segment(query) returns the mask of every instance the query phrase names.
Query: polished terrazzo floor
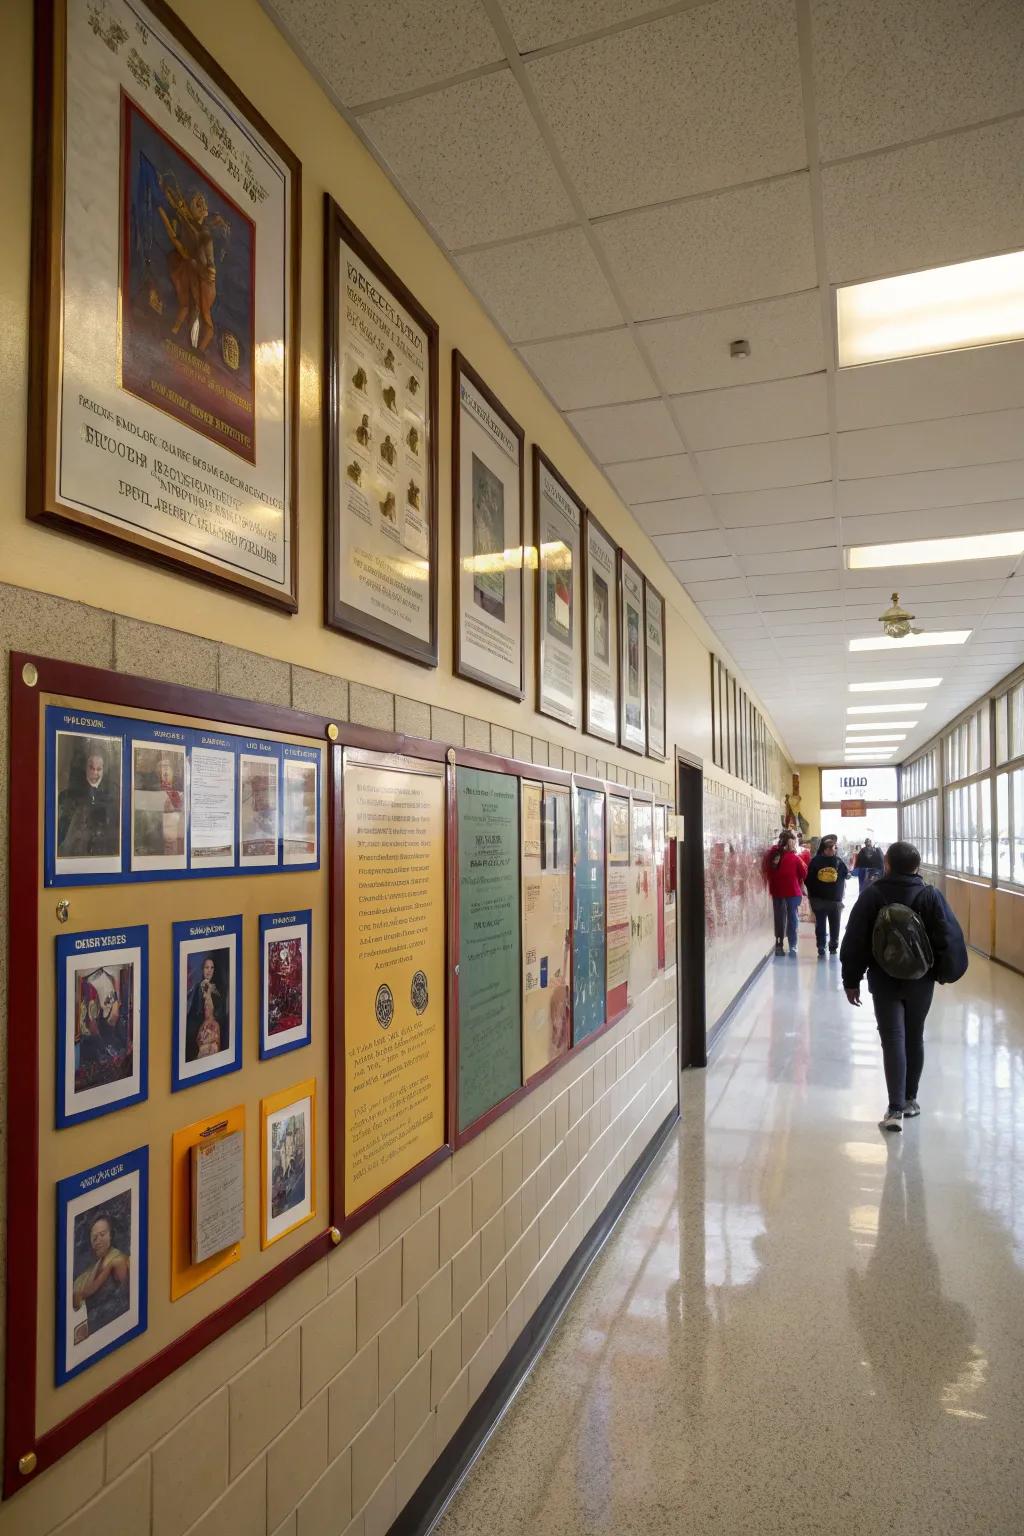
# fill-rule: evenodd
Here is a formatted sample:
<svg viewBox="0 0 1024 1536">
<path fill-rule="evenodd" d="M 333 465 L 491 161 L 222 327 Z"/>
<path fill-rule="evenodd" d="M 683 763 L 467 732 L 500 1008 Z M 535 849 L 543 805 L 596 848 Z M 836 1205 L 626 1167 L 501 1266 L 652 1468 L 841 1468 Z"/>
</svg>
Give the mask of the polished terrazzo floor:
<svg viewBox="0 0 1024 1536">
<path fill-rule="evenodd" d="M 682 1123 L 589 1274 L 533 1372 L 437 1528 L 443 1536 L 616 1536 L 810 1532 L 857 1536 L 911 1529 L 925 1536 L 1020 1536 L 1024 1529 L 1024 979 L 972 955 L 969 975 L 955 988 L 939 989 L 927 1032 L 921 1118 L 887 1139 L 876 1126 L 886 1098 L 871 1010 L 849 1008 L 840 990 L 837 962 L 817 962 L 812 951 L 773 962 L 732 1021 L 707 1073 L 685 1074 Z"/>
</svg>

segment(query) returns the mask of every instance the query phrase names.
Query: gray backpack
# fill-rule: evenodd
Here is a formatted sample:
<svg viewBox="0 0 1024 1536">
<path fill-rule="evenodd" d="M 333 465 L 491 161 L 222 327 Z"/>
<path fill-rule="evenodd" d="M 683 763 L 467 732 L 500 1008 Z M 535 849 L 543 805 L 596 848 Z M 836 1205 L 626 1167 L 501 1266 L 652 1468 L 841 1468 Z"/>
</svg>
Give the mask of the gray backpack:
<svg viewBox="0 0 1024 1536">
<path fill-rule="evenodd" d="M 911 981 L 921 979 L 931 971 L 934 965 L 934 955 L 924 924 L 912 907 L 898 902 L 892 902 L 883 907 L 876 917 L 872 933 L 872 952 L 874 960 L 885 973 L 894 979 Z"/>
</svg>

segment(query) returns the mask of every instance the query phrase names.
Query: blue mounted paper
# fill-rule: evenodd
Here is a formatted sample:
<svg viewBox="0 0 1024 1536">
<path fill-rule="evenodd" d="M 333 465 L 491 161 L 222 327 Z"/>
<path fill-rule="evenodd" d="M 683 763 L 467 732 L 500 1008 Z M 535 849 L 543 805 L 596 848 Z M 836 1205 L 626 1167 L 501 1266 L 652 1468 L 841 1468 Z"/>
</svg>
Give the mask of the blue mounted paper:
<svg viewBox="0 0 1024 1536">
<path fill-rule="evenodd" d="M 262 915 L 259 920 L 261 992 L 260 1027 L 260 1056 L 265 1058 L 307 1045 L 311 1042 L 310 961 L 311 953 L 311 908 L 297 912 Z"/>
<path fill-rule="evenodd" d="M 144 925 L 58 936 L 57 945 L 56 1125 L 61 1128 L 147 1098 L 148 993 L 148 929 Z"/>
<path fill-rule="evenodd" d="M 241 1042 L 242 1012 L 242 916 L 173 923 L 174 987 L 174 1012 L 172 1086 L 174 1091 L 189 1087 L 192 1083 L 239 1069 L 242 1063 Z"/>
</svg>

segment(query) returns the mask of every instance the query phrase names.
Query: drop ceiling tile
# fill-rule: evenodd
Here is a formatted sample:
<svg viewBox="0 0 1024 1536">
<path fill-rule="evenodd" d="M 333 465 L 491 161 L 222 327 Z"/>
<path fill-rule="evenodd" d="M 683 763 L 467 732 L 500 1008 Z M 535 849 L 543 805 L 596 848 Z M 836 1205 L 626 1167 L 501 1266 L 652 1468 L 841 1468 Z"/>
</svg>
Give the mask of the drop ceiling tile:
<svg viewBox="0 0 1024 1536">
<path fill-rule="evenodd" d="M 792 293 L 815 286 L 816 274 L 808 174 L 803 174 L 653 208 L 643 208 L 597 224 L 596 231 L 632 317 L 642 321 Z"/>
<path fill-rule="evenodd" d="M 675 575 L 686 584 L 704 582 L 739 576 L 741 572 L 736 559 L 730 555 L 716 558 L 670 558 L 669 563 Z"/>
<path fill-rule="evenodd" d="M 886 591 L 897 586 L 906 601 L 948 600 L 997 595 L 1016 563 L 1013 559 L 971 561 L 924 565 L 898 565 L 866 570 L 847 570 L 845 574 L 847 588 L 853 591 L 863 586 Z"/>
<path fill-rule="evenodd" d="M 656 8 L 650 0 L 559 0 L 555 5 L 549 0 L 502 0 L 502 7 L 520 52 L 524 53 L 586 35 L 612 25 L 630 20 Z"/>
<path fill-rule="evenodd" d="M 1024 528 L 1024 500 L 985 502 L 970 506 L 935 507 L 928 510 L 891 512 L 867 516 L 845 516 L 843 526 L 843 536 L 847 545 L 853 545 L 960 536 L 966 533 L 1009 532 Z"/>
<path fill-rule="evenodd" d="M 690 533 L 703 530 L 717 530 L 716 518 L 709 502 L 703 496 L 674 500 L 642 503 L 633 507 L 633 515 L 638 523 L 650 536 L 679 533 Z"/>
<path fill-rule="evenodd" d="M 838 370 L 836 381 L 837 424 L 840 431 L 927 420 L 1024 406 L 1024 343 L 1017 342 L 861 367 Z"/>
<path fill-rule="evenodd" d="M 567 413 L 567 419 L 599 462 L 605 465 L 672 454 L 683 449 L 683 443 L 665 402 L 659 399 L 630 404 L 604 406 Z"/>
<path fill-rule="evenodd" d="M 785 559 L 787 552 L 826 549 L 836 544 L 838 533 L 836 521 L 831 518 L 810 521 L 745 528 L 733 528 L 729 530 L 729 541 L 733 550 L 742 555 L 777 553 Z"/>
<path fill-rule="evenodd" d="M 700 603 L 701 612 L 710 621 L 726 615 L 746 614 L 755 613 L 757 606 L 755 600 L 750 595 L 740 597 L 702 599 Z"/>
<path fill-rule="evenodd" d="M 527 67 L 534 91 L 586 210 L 592 216 L 693 194 L 801 168 L 806 160 L 795 16 L 788 0 L 721 0 L 705 5 L 529 62 Z"/>
<path fill-rule="evenodd" d="M 822 169 L 822 198 L 828 275 L 832 281 L 852 281 L 944 264 L 1019 247 L 1024 209 L 1024 181 L 1019 172 L 1024 159 L 1024 117 Z"/>
<path fill-rule="evenodd" d="M 505 69 L 361 116 L 360 125 L 401 187 L 450 249 L 522 235 L 571 220 L 573 209 L 518 85 Z"/>
<path fill-rule="evenodd" d="M 671 405 L 691 451 L 765 442 L 825 433 L 829 430 L 825 374 L 820 374 L 674 397 Z"/>
<path fill-rule="evenodd" d="M 654 537 L 653 542 L 664 558 L 669 561 L 696 561 L 716 557 L 732 557 L 732 552 L 721 529 L 715 529 L 696 533 L 671 533 Z M 737 567 L 728 574 L 740 574 Z M 708 571 L 708 575 L 721 574 Z"/>
<path fill-rule="evenodd" d="M 1013 461 L 889 476 L 867 477 L 858 481 L 839 482 L 838 490 L 838 508 L 844 517 L 943 506 L 972 505 L 1024 496 L 1024 459 L 1020 458 Z"/>
<path fill-rule="evenodd" d="M 773 552 L 739 556 L 739 565 L 744 574 L 755 576 L 787 571 L 821 571 L 838 569 L 840 560 L 838 547 L 817 549 Z"/>
<path fill-rule="evenodd" d="M 1017 592 L 1013 591 L 1008 588 L 1006 592 L 996 598 L 992 605 L 991 612 L 1015 612 L 1024 611 L 1024 590 Z M 1024 589 L 1024 583 L 1018 578 L 1014 585 L 1019 585 Z"/>
<path fill-rule="evenodd" d="M 561 410 L 569 410 L 652 398 L 659 393 L 629 331 L 622 328 L 594 334 L 534 343 L 520 348 L 521 354 Z"/>
<path fill-rule="evenodd" d="M 719 495 L 715 497 L 715 508 L 724 527 L 761 527 L 778 523 L 815 522 L 832 517 L 834 512 L 832 482 L 828 480 L 823 482 L 764 490 Z"/>
<path fill-rule="evenodd" d="M 621 324 L 621 312 L 582 229 L 571 228 L 458 256 L 457 264 L 492 316 L 515 343 L 542 337 L 556 337 Z"/>
<path fill-rule="evenodd" d="M 817 372 L 826 366 L 820 297 L 815 291 L 672 320 L 656 321 L 639 326 L 638 334 L 668 394 L 677 394 L 740 385 Z M 750 357 L 731 358 L 730 342 L 744 338 L 752 344 Z"/>
<path fill-rule="evenodd" d="M 711 580 L 700 582 L 686 582 L 686 590 L 696 603 L 703 606 L 708 599 L 739 598 L 748 593 L 746 582 L 739 578 L 721 580 Z"/>
<path fill-rule="evenodd" d="M 702 489 L 688 457 L 684 453 L 665 457 L 613 464 L 607 467 L 606 472 L 613 485 L 628 505 L 679 498 L 692 498 L 700 496 Z"/>
<path fill-rule="evenodd" d="M 1012 460 L 1024 441 L 1024 410 L 1008 410 L 890 427 L 880 427 L 839 434 L 837 448 L 840 480 Z"/>
<path fill-rule="evenodd" d="M 831 615 L 833 624 L 838 623 L 836 590 L 813 586 L 801 596 L 796 598 L 791 592 L 762 592 L 757 594 L 758 607 L 767 616 L 776 612 L 797 612 L 802 616 L 810 616 L 816 612 L 826 612 Z M 766 577 L 760 581 L 770 580 Z"/>
<path fill-rule="evenodd" d="M 748 577 L 748 585 L 755 596 L 815 592 L 824 595 L 838 591 L 840 583 L 838 570 L 804 572 L 792 571 Z M 793 608 L 798 610 L 801 604 L 795 601 Z M 826 598 L 834 603 L 836 598 Z"/>
<path fill-rule="evenodd" d="M 829 440 L 827 436 L 794 438 L 783 442 L 742 446 L 706 451 L 695 455 L 700 472 L 708 488 L 713 494 L 792 486 L 820 481 L 830 474 Z"/>
</svg>

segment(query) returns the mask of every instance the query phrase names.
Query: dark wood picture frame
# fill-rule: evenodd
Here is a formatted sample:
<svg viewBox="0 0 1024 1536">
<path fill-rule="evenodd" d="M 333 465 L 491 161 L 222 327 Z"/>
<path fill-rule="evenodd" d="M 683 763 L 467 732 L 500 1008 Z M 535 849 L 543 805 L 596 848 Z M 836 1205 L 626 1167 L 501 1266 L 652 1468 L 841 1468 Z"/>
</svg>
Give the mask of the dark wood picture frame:
<svg viewBox="0 0 1024 1536">
<path fill-rule="evenodd" d="M 452 355 L 452 596 L 454 671 L 456 675 L 517 700 L 525 698 L 525 432 L 461 352 L 453 348 Z M 520 613 L 519 636 L 519 686 L 506 684 L 467 663 L 462 656 L 462 632 L 460 603 L 462 551 L 460 545 L 462 502 L 461 467 L 461 399 L 460 380 L 463 375 L 518 440 L 518 515 L 519 525 L 517 546 L 520 552 L 518 580 Z"/>
<path fill-rule="evenodd" d="M 66 7 L 72 0 L 35 0 L 33 191 L 26 514 L 29 519 L 112 550 L 212 584 L 229 592 L 293 614 L 298 608 L 298 438 L 299 409 L 301 225 L 302 188 L 300 160 L 163 0 L 144 0 L 151 13 L 247 120 L 285 165 L 290 179 L 286 266 L 288 284 L 286 380 L 290 397 L 285 419 L 289 442 L 285 490 L 288 499 L 285 538 L 290 561 L 288 589 L 276 591 L 243 572 L 233 576 L 222 563 L 190 550 L 176 551 L 142 530 L 115 529 L 105 518 L 61 502 L 57 494 L 57 388 L 60 370 L 63 224 Z"/>
<path fill-rule="evenodd" d="M 579 606 L 581 599 L 580 585 L 583 568 L 583 545 L 588 508 L 538 444 L 534 442 L 532 457 L 533 529 L 536 555 L 535 612 L 535 672 L 537 713 L 575 729 L 581 728 L 583 714 L 582 657 L 576 654 L 573 659 L 575 712 L 572 720 L 545 707 L 543 691 L 544 639 L 544 609 L 543 592 L 544 570 L 541 559 L 541 544 L 540 471 L 542 466 L 576 507 L 580 515 L 578 538 L 580 558 L 574 576 L 576 587 L 574 597 L 580 616 L 579 630 L 581 651 L 583 647 L 583 613 Z"/>
<path fill-rule="evenodd" d="M 667 612 L 665 600 L 660 591 L 644 576 L 645 690 L 645 724 L 647 744 L 647 756 L 657 761 L 667 761 L 667 653 L 666 626 Z M 652 745 L 652 707 L 650 685 L 650 649 L 648 644 L 647 611 L 652 598 L 660 608 L 662 645 L 661 653 L 662 665 L 662 699 L 660 715 L 662 750 L 658 752 Z"/>
<path fill-rule="evenodd" d="M 619 642 L 618 665 L 619 709 L 619 746 L 642 757 L 647 755 L 647 733 L 646 634 L 643 572 L 620 547 L 618 569 L 619 607 Z M 640 653 L 644 668 L 644 674 L 640 697 L 641 717 L 644 741 L 642 745 L 633 744 L 627 738 L 625 718 L 626 700 L 625 684 L 627 632 L 624 595 L 624 572 L 628 569 L 635 576 L 640 588 L 640 621 L 641 633 L 639 637 Z"/>
<path fill-rule="evenodd" d="M 582 570 L 583 600 L 583 728 L 585 733 L 613 745 L 618 745 L 619 690 L 620 598 L 618 571 L 618 546 L 592 512 L 587 508 L 584 521 Z M 595 728 L 591 712 L 591 610 L 591 576 L 590 531 L 592 526 L 613 551 L 612 587 L 615 607 L 614 622 L 609 626 L 610 669 L 615 685 L 615 723 L 609 732 Z"/>
<path fill-rule="evenodd" d="M 430 668 L 438 665 L 438 432 L 439 330 L 436 322 L 333 198 L 324 193 L 325 286 L 324 303 L 324 359 L 323 418 L 325 470 L 325 502 L 324 625 Z M 345 601 L 340 589 L 341 563 L 340 520 L 344 479 L 340 438 L 342 404 L 340 378 L 342 363 L 338 343 L 342 299 L 340 246 L 343 239 L 414 319 L 428 337 L 427 382 L 428 399 L 424 403 L 424 428 L 427 440 L 424 460 L 430 519 L 428 550 L 430 590 L 428 600 L 430 638 L 426 644 L 404 635 L 394 626 Z"/>
</svg>

